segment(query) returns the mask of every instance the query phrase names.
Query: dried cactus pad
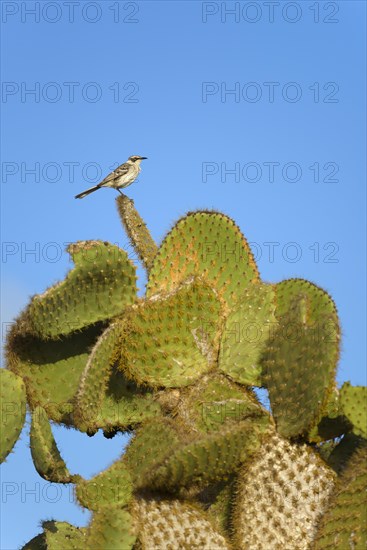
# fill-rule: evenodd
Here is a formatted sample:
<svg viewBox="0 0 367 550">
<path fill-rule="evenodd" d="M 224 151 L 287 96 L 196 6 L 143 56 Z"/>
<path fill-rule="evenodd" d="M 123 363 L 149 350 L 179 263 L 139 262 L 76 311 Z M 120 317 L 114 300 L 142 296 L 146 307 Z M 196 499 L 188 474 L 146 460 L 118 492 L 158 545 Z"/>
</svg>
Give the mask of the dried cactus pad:
<svg viewBox="0 0 367 550">
<path fill-rule="evenodd" d="M 276 550 L 283 548 L 289 550 L 308 550 L 315 533 L 315 525 L 327 506 L 329 496 L 334 484 L 335 474 L 307 445 L 296 445 L 274 434 L 263 445 L 251 464 L 246 466 L 240 474 L 235 509 L 234 526 L 236 534 L 236 548 L 251 550 L 269 549 Z"/>
<path fill-rule="evenodd" d="M 134 507 L 134 515 L 140 528 L 139 539 L 141 550 L 159 550 L 163 549 L 180 550 L 229 550 L 230 546 L 222 534 L 215 530 L 209 519 L 203 511 L 189 504 L 174 500 L 138 499 Z"/>
</svg>

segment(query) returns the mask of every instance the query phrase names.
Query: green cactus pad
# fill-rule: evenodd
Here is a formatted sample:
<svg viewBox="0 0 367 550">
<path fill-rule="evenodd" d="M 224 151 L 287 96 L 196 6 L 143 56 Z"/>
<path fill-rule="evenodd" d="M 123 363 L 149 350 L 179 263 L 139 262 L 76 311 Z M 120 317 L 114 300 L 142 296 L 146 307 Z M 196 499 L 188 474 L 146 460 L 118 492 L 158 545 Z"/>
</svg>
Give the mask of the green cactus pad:
<svg viewBox="0 0 367 550">
<path fill-rule="evenodd" d="M 209 517 L 212 518 L 212 522 L 221 532 L 231 534 L 231 519 L 235 490 L 236 476 L 231 476 L 229 480 L 224 483 L 223 482 L 214 486 L 215 494 L 209 499 L 209 507 L 205 507 Z M 210 493 L 211 487 L 203 493 Z M 205 499 L 200 499 L 205 505 Z"/>
<path fill-rule="evenodd" d="M 121 313 L 126 307 L 135 301 L 136 291 L 136 283 L 135 268 L 128 258 L 126 252 L 113 245 L 100 241 L 81 241 L 69 246 L 68 250 L 75 264 L 75 268 L 69 272 L 65 280 L 55 285 L 42 294 L 35 296 L 25 313 L 24 320 L 27 331 L 33 333 L 42 338 L 55 338 L 61 335 L 67 335 L 99 321 L 103 321 Z"/>
<path fill-rule="evenodd" d="M 232 309 L 227 318 L 221 341 L 219 362 L 220 370 L 239 383 L 248 385 L 261 386 L 261 359 L 266 343 L 272 336 L 276 327 L 275 310 L 275 294 L 273 285 L 265 284 L 250 285 L 241 295 L 237 305 Z"/>
<path fill-rule="evenodd" d="M 125 505 L 130 501 L 132 494 L 132 482 L 131 477 L 125 462 L 119 459 L 107 469 L 89 480 L 80 479 L 76 486 L 76 495 L 78 500 L 81 505 L 91 510 L 97 510 L 102 507 L 108 505 Z"/>
<path fill-rule="evenodd" d="M 33 461 L 36 469 L 40 476 L 49 481 L 61 483 L 69 483 L 73 481 L 73 477 L 70 474 L 63 459 L 61 457 L 52 433 L 51 427 L 45 411 L 41 407 L 37 407 L 33 412 L 30 434 L 30 444 Z"/>
<path fill-rule="evenodd" d="M 117 322 L 108 327 L 99 338 L 90 354 L 86 365 L 80 379 L 79 386 L 75 401 L 74 412 L 74 421 L 79 430 L 85 431 L 89 428 L 94 426 L 98 417 L 111 373 L 113 365 L 113 357 L 115 348 L 118 343 L 119 329 Z"/>
<path fill-rule="evenodd" d="M 133 546 L 136 540 L 135 530 L 131 516 L 127 509 L 122 507 L 109 505 L 101 508 L 94 514 L 91 522 L 88 528 L 85 545 L 83 548 L 94 550 L 130 550 Z"/>
<path fill-rule="evenodd" d="M 85 548 L 85 543 L 86 529 L 76 527 L 65 522 L 47 521 L 42 524 L 44 531 L 35 537 L 24 546 L 21 550 L 81 550 L 81 548 Z"/>
<path fill-rule="evenodd" d="M 318 453 L 321 458 L 329 465 L 328 459 L 330 455 L 336 446 L 337 445 L 336 441 L 332 440 L 324 442 L 323 442 L 314 447 L 315 449 Z"/>
<path fill-rule="evenodd" d="M 45 533 L 42 533 L 33 538 L 20 549 L 22 550 L 47 550 L 46 540 L 45 537 Z"/>
<path fill-rule="evenodd" d="M 229 550 L 230 546 L 223 535 L 215 529 L 203 511 L 189 504 L 174 500 L 137 499 L 132 512 L 139 527 L 139 549 L 144 550 L 157 550 L 165 548 L 175 550 Z"/>
<path fill-rule="evenodd" d="M 345 416 L 353 426 L 353 432 L 357 435 L 367 439 L 367 387 L 363 386 L 351 386 L 349 382 L 344 383 L 340 391 L 340 398 L 341 410 Z"/>
<path fill-rule="evenodd" d="M 141 385 L 145 384 L 154 387 L 177 387 L 191 384 L 212 367 L 216 359 L 218 351 L 218 329 L 220 318 L 221 306 L 213 291 L 199 280 L 184 285 L 174 293 L 158 300 L 152 299 L 131 310 L 128 315 L 121 340 L 121 354 L 119 367 L 126 376 Z"/>
<path fill-rule="evenodd" d="M 323 341 L 339 342 L 340 338 L 340 334 L 339 323 L 335 304 L 329 294 L 321 288 L 307 280 L 298 278 L 294 278 L 285 280 L 275 285 L 276 295 L 276 317 L 279 318 L 285 315 L 288 311 L 291 304 L 300 297 L 305 299 L 304 307 L 300 316 L 302 322 L 313 328 L 320 342 Z"/>
<path fill-rule="evenodd" d="M 42 524 L 44 529 L 47 548 L 47 550 L 80 550 L 81 548 L 85 548 L 86 534 L 86 529 L 76 527 L 65 522 L 47 521 Z"/>
<path fill-rule="evenodd" d="M 161 489 L 174 492 L 180 487 L 189 487 L 197 483 L 201 485 L 210 482 L 218 482 L 226 479 L 240 464 L 257 451 L 260 445 L 262 436 L 268 425 L 267 419 L 264 419 L 261 425 L 259 420 L 256 426 L 249 421 L 242 421 L 230 426 L 223 427 L 215 433 L 201 437 L 197 440 L 175 449 L 161 463 L 151 467 L 146 473 L 142 481 L 143 485 L 155 489 Z"/>
<path fill-rule="evenodd" d="M 224 375 L 218 374 L 212 375 L 205 375 L 194 385 L 182 391 L 179 402 L 173 413 L 177 418 L 181 418 L 194 429 L 206 432 L 210 432 L 217 431 L 223 424 L 232 423 L 248 418 L 256 418 L 261 416 L 265 413 L 254 394 L 249 389 L 244 388 L 228 379 Z"/>
<path fill-rule="evenodd" d="M 157 418 L 146 422 L 141 428 L 137 430 L 135 436 L 132 440 L 127 448 L 124 456 L 124 460 L 131 475 L 135 486 L 140 486 L 144 485 L 147 473 L 155 466 L 160 464 L 169 455 L 181 444 L 185 436 L 172 419 L 166 418 Z M 186 439 L 190 437 L 186 433 Z"/>
<path fill-rule="evenodd" d="M 45 341 L 29 335 L 22 336 L 16 329 L 9 339 L 7 349 L 7 360 L 9 368 L 23 378 L 26 386 L 28 402 L 32 410 L 39 405 L 45 409 L 50 419 L 56 422 L 62 422 L 68 425 L 72 424 L 73 401 L 77 392 L 80 378 L 88 360 L 89 353 L 102 329 L 99 324 L 66 337 L 62 337 L 56 341 L 49 340 Z"/>
<path fill-rule="evenodd" d="M 121 323 L 114 323 L 101 335 L 92 351 L 80 380 L 79 388 L 75 404 L 73 420 L 78 429 L 92 433 L 101 428 L 107 432 L 135 427 L 144 420 L 160 414 L 160 406 L 149 392 L 139 390 L 133 382 L 126 379 L 122 372 L 117 371 L 114 365 L 116 356 L 116 349 L 122 329 Z"/>
<path fill-rule="evenodd" d="M 315 550 L 344 550 L 352 548 L 356 550 L 361 550 L 367 547 L 367 525 L 366 521 L 367 503 L 367 447 L 363 446 L 357 450 L 349 461 L 342 474 L 339 478 L 327 510 L 321 519 L 314 546 Z"/>
<path fill-rule="evenodd" d="M 276 285 L 276 315 L 278 326 L 273 337 L 268 342 L 262 358 L 263 372 L 263 383 L 268 389 L 272 411 L 280 434 L 287 437 L 305 435 L 319 423 L 328 404 L 330 395 L 334 392 L 336 367 L 339 356 L 339 329 L 338 318 L 335 306 L 328 294 L 311 283 L 298 279 L 291 279 Z"/>
<path fill-rule="evenodd" d="M 307 438 L 309 442 L 314 442 L 319 443 L 322 441 L 327 441 L 341 436 L 351 430 L 350 423 L 342 413 L 340 406 L 339 390 L 335 387 L 330 394 L 327 402 L 323 409 L 322 417 L 318 424 L 312 428 L 308 434 Z"/>
<path fill-rule="evenodd" d="M 171 291 L 178 287 L 182 282 L 191 276 L 203 276 L 228 304 L 232 306 L 240 295 L 251 283 L 260 281 L 257 269 L 252 253 L 246 240 L 237 226 L 229 217 L 217 212 L 198 211 L 191 213 L 179 220 L 164 240 L 155 259 L 150 273 L 147 291 L 148 298 L 157 293 Z"/>
<path fill-rule="evenodd" d="M 133 200 L 124 195 L 120 195 L 116 200 L 121 220 L 137 255 L 147 271 L 149 271 L 153 263 L 155 257 L 158 251 L 158 247 L 153 240 L 145 223 L 135 208 Z"/>
<path fill-rule="evenodd" d="M 161 414 L 161 409 L 159 404 L 150 392 L 139 389 L 131 380 L 127 380 L 121 372 L 113 369 L 101 407 L 100 415 L 97 419 L 96 424 L 96 428 L 101 428 L 106 432 L 112 432 L 117 429 L 121 431 L 135 429 L 144 421 L 148 419 L 153 418 Z"/>
<path fill-rule="evenodd" d="M 359 447 L 367 446 L 367 441 L 364 439 L 355 435 L 354 433 L 348 433 L 337 443 L 335 443 L 333 448 L 329 454 L 326 460 L 329 466 L 335 470 L 338 474 L 342 473 L 349 461 Z"/>
<path fill-rule="evenodd" d="M 12 372 L 4 369 L 0 369 L 0 463 L 4 461 L 13 448 L 20 434 L 24 423 L 26 411 L 26 396 L 25 387 L 22 379 Z"/>
<path fill-rule="evenodd" d="M 316 529 L 317 522 L 327 505 L 336 475 L 310 448 L 289 443 L 274 433 L 263 445 L 251 463 L 247 464 L 239 474 L 233 521 L 235 548 L 245 549 L 250 548 L 259 549 L 274 548 L 308 550 Z"/>
</svg>

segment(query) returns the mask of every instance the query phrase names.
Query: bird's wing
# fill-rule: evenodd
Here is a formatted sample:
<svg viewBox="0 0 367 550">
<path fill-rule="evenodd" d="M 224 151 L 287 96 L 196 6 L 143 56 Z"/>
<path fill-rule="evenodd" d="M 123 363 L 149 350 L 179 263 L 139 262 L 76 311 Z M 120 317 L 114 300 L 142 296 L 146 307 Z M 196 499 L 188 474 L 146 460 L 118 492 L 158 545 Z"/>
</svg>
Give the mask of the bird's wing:
<svg viewBox="0 0 367 550">
<path fill-rule="evenodd" d="M 107 176 L 100 182 L 100 186 L 111 181 L 115 180 L 116 178 L 121 176 L 127 173 L 129 169 L 129 165 L 128 163 L 124 163 L 119 166 Z"/>
</svg>

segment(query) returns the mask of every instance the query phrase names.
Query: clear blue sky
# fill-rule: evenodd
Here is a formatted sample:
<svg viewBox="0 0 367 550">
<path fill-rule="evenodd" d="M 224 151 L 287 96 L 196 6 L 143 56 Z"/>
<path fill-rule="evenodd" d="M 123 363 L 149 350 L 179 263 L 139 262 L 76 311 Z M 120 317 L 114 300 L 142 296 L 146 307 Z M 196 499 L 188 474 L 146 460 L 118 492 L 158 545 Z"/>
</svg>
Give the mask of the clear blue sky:
<svg viewBox="0 0 367 550">
<path fill-rule="evenodd" d="M 276 282 L 289 277 L 304 277 L 327 289 L 335 299 L 341 318 L 343 339 L 338 381 L 365 385 L 365 130 L 365 2 L 328 2 L 226 2 L 112 2 L 39 2 L 39 13 L 32 15 L 36 2 L 2 2 L 3 92 L 2 196 L 3 200 L 2 261 L 3 278 L 2 323 L 8 324 L 33 295 L 63 277 L 70 267 L 64 244 L 76 240 L 101 239 L 129 246 L 115 210 L 115 191 L 104 189 L 78 202 L 72 197 L 134 153 L 148 157 L 138 182 L 127 190 L 158 242 L 175 220 L 190 209 L 215 208 L 233 217 L 253 246 L 264 281 Z M 27 426 L 7 463 L 2 468 L 2 550 L 15 549 L 38 533 L 40 520 L 54 518 L 83 526 L 89 515 L 73 504 L 71 487 L 50 486 L 35 473 L 30 457 Z M 100 435 L 93 438 L 55 426 L 55 436 L 70 470 L 88 477 L 106 467 L 121 453 L 125 440 L 121 436 L 107 441 Z"/>
</svg>

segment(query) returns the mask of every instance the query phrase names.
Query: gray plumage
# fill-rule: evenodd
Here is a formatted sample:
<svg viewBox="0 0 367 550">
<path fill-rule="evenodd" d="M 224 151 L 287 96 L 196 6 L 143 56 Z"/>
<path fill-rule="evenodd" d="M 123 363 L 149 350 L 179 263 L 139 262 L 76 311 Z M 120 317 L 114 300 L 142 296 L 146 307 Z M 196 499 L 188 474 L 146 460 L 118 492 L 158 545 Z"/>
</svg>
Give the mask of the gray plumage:
<svg viewBox="0 0 367 550">
<path fill-rule="evenodd" d="M 137 155 L 130 156 L 126 162 L 122 164 L 113 171 L 97 185 L 75 196 L 75 198 L 81 199 L 100 188 L 104 187 L 115 188 L 121 195 L 120 189 L 131 185 L 135 180 L 141 170 L 140 165 L 141 161 L 148 158 Z"/>
</svg>

